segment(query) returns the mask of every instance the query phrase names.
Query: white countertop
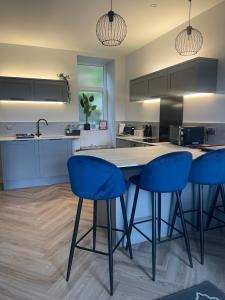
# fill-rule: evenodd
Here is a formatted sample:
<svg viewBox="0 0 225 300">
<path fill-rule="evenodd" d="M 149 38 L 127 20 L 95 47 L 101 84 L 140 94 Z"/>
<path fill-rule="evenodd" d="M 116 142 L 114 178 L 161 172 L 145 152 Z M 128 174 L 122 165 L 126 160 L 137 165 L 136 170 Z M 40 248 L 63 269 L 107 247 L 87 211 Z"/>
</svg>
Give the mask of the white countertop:
<svg viewBox="0 0 225 300">
<path fill-rule="evenodd" d="M 0 142 L 18 141 L 22 141 L 45 140 L 65 139 L 80 139 L 80 136 L 75 136 L 57 135 L 43 135 L 39 137 L 35 136 L 34 138 L 29 138 L 17 139 L 16 136 L 0 136 Z"/>
<path fill-rule="evenodd" d="M 106 160 L 114 164 L 118 167 L 122 168 L 129 167 L 133 167 L 140 166 L 144 165 L 150 161 L 162 155 L 173 152 L 186 151 L 192 153 L 194 159 L 204 154 L 201 150 L 197 149 L 192 149 L 187 147 L 183 147 L 175 145 L 168 143 L 152 143 L 153 147 L 141 147 L 121 148 L 107 149 L 95 150 L 91 150 L 76 152 L 75 155 L 88 155 L 98 157 Z"/>
</svg>

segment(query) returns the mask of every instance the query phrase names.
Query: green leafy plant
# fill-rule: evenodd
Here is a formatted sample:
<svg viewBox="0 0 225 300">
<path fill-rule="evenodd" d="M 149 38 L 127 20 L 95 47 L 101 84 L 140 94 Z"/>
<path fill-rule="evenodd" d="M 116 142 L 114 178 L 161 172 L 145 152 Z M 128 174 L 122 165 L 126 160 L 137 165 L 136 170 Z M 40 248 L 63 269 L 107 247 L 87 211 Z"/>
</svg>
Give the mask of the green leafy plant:
<svg viewBox="0 0 225 300">
<path fill-rule="evenodd" d="M 71 94 L 69 82 L 70 76 L 68 75 L 63 74 L 65 73 L 60 73 L 56 75 L 58 76 L 58 78 L 65 81 L 66 82 L 67 92 L 68 101 L 70 104 L 71 100 Z"/>
<path fill-rule="evenodd" d="M 86 124 L 88 124 L 88 120 L 92 113 L 92 112 L 96 110 L 97 106 L 98 105 L 94 105 L 92 104 L 94 101 L 94 97 L 92 94 L 89 98 L 86 94 L 83 93 L 81 97 L 80 98 L 80 104 L 82 108 L 86 118 Z"/>
</svg>

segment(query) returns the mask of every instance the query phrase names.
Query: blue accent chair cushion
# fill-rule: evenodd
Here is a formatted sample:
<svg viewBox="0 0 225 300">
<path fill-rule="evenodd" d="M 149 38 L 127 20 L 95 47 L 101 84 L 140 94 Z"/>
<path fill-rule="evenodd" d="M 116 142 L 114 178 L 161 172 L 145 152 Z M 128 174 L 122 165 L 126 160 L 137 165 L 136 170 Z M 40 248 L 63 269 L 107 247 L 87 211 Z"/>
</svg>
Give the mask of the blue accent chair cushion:
<svg viewBox="0 0 225 300">
<path fill-rule="evenodd" d="M 189 152 L 185 151 L 181 151 L 179 152 L 175 152 L 163 155 L 153 160 L 146 165 L 140 175 L 131 177 L 130 180 L 133 183 L 139 186 L 141 189 L 153 192 L 157 192 L 166 193 L 173 192 L 181 190 L 186 186 L 189 175 L 192 160 L 192 156 Z"/>
<path fill-rule="evenodd" d="M 74 194 L 81 198 L 93 200 L 109 200 L 123 195 L 126 189 L 126 185 L 125 180 L 121 171 L 115 165 L 104 160 L 96 157 L 91 156 L 77 155 L 78 156 L 73 156 L 69 159 L 67 164 L 69 173 L 71 188 Z"/>
<path fill-rule="evenodd" d="M 189 178 L 189 181 L 195 184 L 211 185 L 224 184 L 225 182 L 225 149 L 221 149 L 223 150 L 218 150 L 209 152 L 205 154 L 194 160 L 193 161 Z"/>
</svg>

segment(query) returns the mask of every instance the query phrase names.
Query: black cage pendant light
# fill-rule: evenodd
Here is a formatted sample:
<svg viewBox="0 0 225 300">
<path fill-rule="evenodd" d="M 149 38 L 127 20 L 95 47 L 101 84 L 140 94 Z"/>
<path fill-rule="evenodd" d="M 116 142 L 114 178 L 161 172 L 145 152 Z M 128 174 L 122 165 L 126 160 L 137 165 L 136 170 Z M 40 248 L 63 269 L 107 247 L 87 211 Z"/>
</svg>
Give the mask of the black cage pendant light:
<svg viewBox="0 0 225 300">
<path fill-rule="evenodd" d="M 176 38 L 175 42 L 175 46 L 176 50 L 180 55 L 185 56 L 189 56 L 197 54 L 202 47 L 203 43 L 203 37 L 200 31 L 196 29 L 191 26 L 191 10 L 192 0 L 188 0 L 190 5 L 189 8 L 189 25 L 185 29 L 180 32 Z"/>
<path fill-rule="evenodd" d="M 120 15 L 115 13 L 112 9 L 112 0 L 111 1 L 111 8 L 109 12 L 100 17 L 97 23 L 96 28 L 96 34 L 100 42 L 105 46 L 117 46 L 121 44 L 125 38 L 127 33 L 127 26 L 125 21 Z"/>
</svg>

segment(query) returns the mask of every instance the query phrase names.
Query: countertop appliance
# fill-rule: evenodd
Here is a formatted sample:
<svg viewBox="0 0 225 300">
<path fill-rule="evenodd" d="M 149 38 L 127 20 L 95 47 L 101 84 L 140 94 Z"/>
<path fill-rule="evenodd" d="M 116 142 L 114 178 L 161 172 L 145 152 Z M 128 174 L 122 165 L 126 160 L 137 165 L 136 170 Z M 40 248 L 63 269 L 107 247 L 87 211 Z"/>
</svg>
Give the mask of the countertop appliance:
<svg viewBox="0 0 225 300">
<path fill-rule="evenodd" d="M 152 136 L 152 126 L 150 125 L 145 125 L 144 130 L 144 137 L 149 138 L 153 137 Z"/>
<path fill-rule="evenodd" d="M 204 143 L 205 132 L 204 127 L 194 126 L 170 126 L 169 135 L 170 142 L 181 146 L 189 146 L 205 144 Z"/>
<path fill-rule="evenodd" d="M 124 135 L 134 135 L 134 133 L 135 127 L 133 126 L 125 126 L 124 129 L 124 133 L 123 131 Z"/>
</svg>

